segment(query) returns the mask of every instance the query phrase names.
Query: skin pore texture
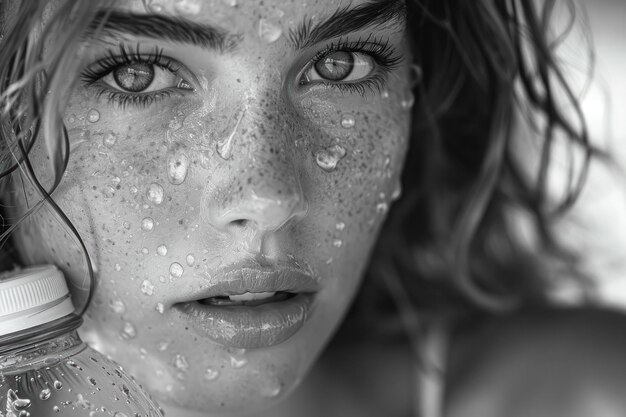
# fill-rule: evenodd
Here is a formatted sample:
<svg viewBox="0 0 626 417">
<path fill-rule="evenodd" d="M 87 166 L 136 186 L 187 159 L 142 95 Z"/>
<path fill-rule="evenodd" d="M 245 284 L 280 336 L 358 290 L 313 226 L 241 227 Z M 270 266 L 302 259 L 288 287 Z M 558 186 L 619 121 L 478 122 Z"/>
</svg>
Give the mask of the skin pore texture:
<svg viewBox="0 0 626 417">
<path fill-rule="evenodd" d="M 123 365 L 164 405 L 210 413 L 244 413 L 275 402 L 288 394 L 303 378 L 341 320 L 354 295 L 390 203 L 399 196 L 399 178 L 407 148 L 411 103 L 411 66 L 402 16 L 339 34 L 330 30 L 294 43 L 299 27 L 315 27 L 338 11 L 345 12 L 381 2 L 321 0 L 300 1 L 162 1 L 147 7 L 141 0 L 116 2 L 110 25 L 76 52 L 83 63 L 82 73 L 68 79 L 69 102 L 63 113 L 71 148 L 68 168 L 53 196 L 86 242 L 98 285 L 81 333 L 88 342 Z M 254 274 L 237 266 L 244 262 L 275 270 L 298 270 L 307 276 L 314 293 L 303 324 L 282 339 L 271 342 L 251 329 L 229 333 L 203 330 L 203 325 L 183 312 L 183 303 L 203 298 L 230 267 L 253 280 Z M 55 263 L 76 283 L 85 278 L 84 258 L 77 245 L 51 210 L 43 208 L 17 230 L 13 238 L 26 263 Z M 128 14 L 152 14 L 219 29 L 224 41 L 221 47 L 157 35 L 129 30 Z M 38 197 L 32 185 L 15 177 L 7 203 L 18 217 Z M 44 187 L 51 175 L 42 141 L 38 141 L 29 157 Z M 347 78 L 334 81 L 322 78 L 323 65 L 314 65 L 331 56 L 326 67 L 338 72 L 351 60 L 355 67 Z M 151 24 L 156 33 L 169 23 L 156 19 Z M 137 92 L 124 91 L 120 85 L 133 87 Z"/>
</svg>

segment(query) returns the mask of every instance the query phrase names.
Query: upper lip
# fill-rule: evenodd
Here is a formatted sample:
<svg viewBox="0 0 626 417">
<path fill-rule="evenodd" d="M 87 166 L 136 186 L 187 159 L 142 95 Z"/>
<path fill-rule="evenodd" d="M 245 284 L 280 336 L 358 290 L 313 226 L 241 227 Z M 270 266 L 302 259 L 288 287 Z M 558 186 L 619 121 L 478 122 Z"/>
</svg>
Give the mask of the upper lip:
<svg viewBox="0 0 626 417">
<path fill-rule="evenodd" d="M 240 295 L 246 293 L 277 292 L 307 293 L 316 292 L 321 288 L 319 281 L 312 274 L 293 264 L 283 262 L 266 266 L 254 260 L 242 261 L 220 269 L 211 275 L 209 286 L 189 296 L 184 302 L 194 301 L 219 296 Z"/>
</svg>

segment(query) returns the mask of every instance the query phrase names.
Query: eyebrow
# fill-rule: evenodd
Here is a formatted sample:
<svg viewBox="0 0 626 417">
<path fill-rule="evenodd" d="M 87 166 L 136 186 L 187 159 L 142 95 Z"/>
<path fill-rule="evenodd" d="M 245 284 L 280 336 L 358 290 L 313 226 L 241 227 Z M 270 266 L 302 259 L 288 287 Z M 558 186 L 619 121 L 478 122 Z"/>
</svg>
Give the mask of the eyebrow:
<svg viewBox="0 0 626 417">
<path fill-rule="evenodd" d="M 230 34 L 225 30 L 211 25 L 194 22 L 190 20 L 161 14 L 146 14 L 130 13 L 113 9 L 104 9 L 97 12 L 86 33 L 87 37 L 94 37 L 102 34 L 114 36 L 120 33 L 195 45 L 224 52 L 235 48 L 241 40 L 242 36 L 238 34 Z M 384 27 L 404 24 L 406 17 L 406 8 L 404 0 L 375 0 L 352 8 L 348 5 L 337 10 L 331 15 L 318 22 L 312 17 L 305 18 L 296 28 L 289 31 L 289 39 L 295 49 L 304 49 L 324 40 L 334 38 L 368 28 Z"/>
<path fill-rule="evenodd" d="M 324 40 L 339 37 L 354 32 L 366 29 L 374 29 L 380 27 L 403 25 L 406 21 L 406 6 L 403 0 L 374 0 L 351 9 L 349 4 L 339 9 L 331 15 L 319 22 L 315 22 L 312 17 L 307 18 L 294 30 L 290 30 L 289 38 L 296 49 L 303 49 L 316 44 Z"/>
<path fill-rule="evenodd" d="M 97 12 L 95 18 L 90 25 L 87 32 L 87 37 L 93 37 L 97 34 L 114 35 L 119 33 L 165 40 L 181 43 L 186 43 L 206 48 L 222 51 L 233 48 L 239 41 L 240 36 L 231 34 L 219 28 L 209 25 L 197 23 L 187 19 L 158 14 L 145 14 L 129 13 L 117 10 L 105 9 Z"/>
</svg>

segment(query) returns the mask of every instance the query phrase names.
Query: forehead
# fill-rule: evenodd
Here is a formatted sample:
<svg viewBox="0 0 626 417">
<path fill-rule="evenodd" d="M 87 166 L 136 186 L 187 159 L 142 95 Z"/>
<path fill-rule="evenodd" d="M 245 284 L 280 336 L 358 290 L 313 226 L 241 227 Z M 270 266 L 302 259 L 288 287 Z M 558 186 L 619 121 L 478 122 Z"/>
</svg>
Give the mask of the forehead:
<svg viewBox="0 0 626 417">
<path fill-rule="evenodd" d="M 297 30 L 305 24 L 327 19 L 342 12 L 365 8 L 375 10 L 380 8 L 382 13 L 393 5 L 403 4 L 405 0 L 118 0 L 114 2 L 114 8 L 134 13 L 161 13 L 176 16 L 202 24 L 206 24 L 223 29 L 227 32 L 234 32 L 243 33 L 258 29 L 259 22 L 267 22 L 280 25 L 284 30 Z"/>
</svg>

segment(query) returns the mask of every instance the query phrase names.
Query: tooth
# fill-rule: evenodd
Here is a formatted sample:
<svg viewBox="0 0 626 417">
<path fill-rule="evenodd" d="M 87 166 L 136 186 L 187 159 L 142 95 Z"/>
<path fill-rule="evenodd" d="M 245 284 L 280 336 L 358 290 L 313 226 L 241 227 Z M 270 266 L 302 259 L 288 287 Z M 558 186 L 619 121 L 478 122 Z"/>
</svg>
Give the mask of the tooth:
<svg viewBox="0 0 626 417">
<path fill-rule="evenodd" d="M 247 301 L 260 300 L 272 297 L 276 294 L 276 292 L 272 292 L 252 293 L 247 292 L 240 295 L 230 295 L 229 298 L 232 301 Z"/>
</svg>

